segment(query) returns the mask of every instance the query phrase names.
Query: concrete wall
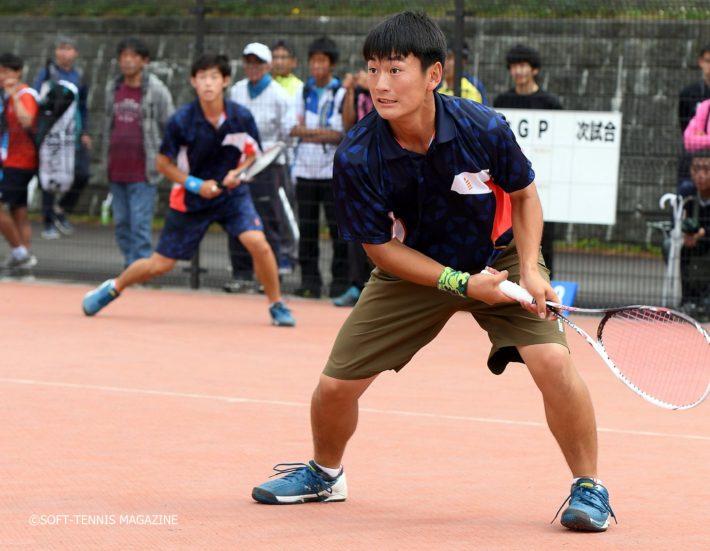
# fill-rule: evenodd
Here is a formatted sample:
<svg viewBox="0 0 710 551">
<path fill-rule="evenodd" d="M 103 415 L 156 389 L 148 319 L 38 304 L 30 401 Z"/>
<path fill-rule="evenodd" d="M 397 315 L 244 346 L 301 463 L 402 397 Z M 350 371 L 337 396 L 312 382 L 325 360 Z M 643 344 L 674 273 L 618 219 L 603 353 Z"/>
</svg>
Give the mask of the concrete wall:
<svg viewBox="0 0 710 551">
<path fill-rule="evenodd" d="M 681 138 L 676 115 L 678 89 L 700 76 L 695 61 L 699 45 L 710 41 L 710 22 L 692 22 L 637 20 L 580 20 L 468 19 L 466 25 L 466 38 L 473 52 L 467 69 L 483 80 L 491 98 L 510 86 L 504 63 L 505 50 L 521 41 L 539 49 L 543 57 L 542 86 L 560 96 L 566 108 L 585 110 L 622 110 L 624 117 L 620 194 L 618 203 L 619 223 L 613 228 L 586 228 L 608 238 L 645 234 L 645 224 L 632 214 L 639 209 L 651 212 L 658 211 L 658 196 L 675 188 L 676 160 Z M 191 99 L 188 77 L 194 46 L 195 20 L 188 17 L 160 17 L 139 19 L 8 17 L 0 18 L 0 51 L 12 50 L 26 59 L 29 80 L 52 53 L 54 37 L 60 32 L 76 36 L 80 43 L 80 63 L 90 84 L 89 107 L 99 123 L 105 83 L 115 75 L 115 44 L 128 34 L 142 36 L 151 46 L 153 57 L 152 69 L 167 82 L 178 104 Z M 339 73 L 361 66 L 360 48 L 365 34 L 377 20 L 362 18 L 236 18 L 206 19 L 205 48 L 224 51 L 234 58 L 233 68 L 240 79 L 239 52 L 246 43 L 256 40 L 269 44 L 281 37 L 292 40 L 302 57 L 298 72 L 303 76 L 307 43 L 324 33 L 334 37 L 343 51 Z M 105 173 L 97 157 L 91 185 L 98 186 L 105 184 Z M 453 31 L 452 20 L 440 21 L 445 31 Z M 102 139 L 98 124 L 93 129 L 97 144 Z"/>
</svg>

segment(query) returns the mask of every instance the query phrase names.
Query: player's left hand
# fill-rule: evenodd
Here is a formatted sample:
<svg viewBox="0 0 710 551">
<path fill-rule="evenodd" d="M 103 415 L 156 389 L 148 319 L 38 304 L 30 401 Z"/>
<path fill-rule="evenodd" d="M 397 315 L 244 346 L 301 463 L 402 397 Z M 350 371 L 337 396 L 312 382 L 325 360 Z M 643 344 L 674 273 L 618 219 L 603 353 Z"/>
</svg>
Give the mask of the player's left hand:
<svg viewBox="0 0 710 551">
<path fill-rule="evenodd" d="M 222 181 L 222 187 L 229 189 L 234 189 L 240 185 L 241 185 L 241 175 L 243 172 L 243 167 L 238 167 L 229 171 Z"/>
<path fill-rule="evenodd" d="M 553 313 L 546 308 L 546 301 L 560 302 L 560 300 L 552 288 L 549 282 L 544 279 L 537 270 L 521 275 L 520 285 L 526 289 L 535 299 L 535 304 L 520 302 L 525 309 L 543 319 L 554 319 L 555 317 Z"/>
</svg>

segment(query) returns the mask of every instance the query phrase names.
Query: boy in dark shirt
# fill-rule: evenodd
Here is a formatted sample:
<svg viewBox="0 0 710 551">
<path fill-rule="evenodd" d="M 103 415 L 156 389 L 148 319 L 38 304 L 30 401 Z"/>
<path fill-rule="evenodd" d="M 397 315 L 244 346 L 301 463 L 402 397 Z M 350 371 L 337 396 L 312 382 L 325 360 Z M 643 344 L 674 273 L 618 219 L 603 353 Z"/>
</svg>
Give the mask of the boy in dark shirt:
<svg viewBox="0 0 710 551">
<path fill-rule="evenodd" d="M 282 301 L 275 257 L 264 235 L 262 222 L 255 210 L 248 187 L 241 185 L 238 164 L 242 158 L 257 153 L 259 135 L 253 117 L 247 109 L 224 98 L 224 90 L 230 81 L 231 71 L 228 58 L 224 55 L 204 54 L 192 65 L 191 82 L 198 99 L 181 107 L 169 120 L 156 162 L 156 169 L 173 182 L 168 213 L 156 250 L 150 257 L 136 260 L 116 278 L 108 280 L 85 296 L 82 305 L 85 315 L 93 316 L 115 299 L 129 286 L 144 282 L 171 271 L 179 260 L 188 260 L 193 257 L 209 226 L 216 221 L 229 234 L 238 238 L 252 256 L 257 277 L 263 285 L 269 304 L 269 312 L 274 326 L 295 326 L 295 319 Z"/>
<path fill-rule="evenodd" d="M 536 109 L 563 109 L 557 96 L 541 89 L 536 80 L 541 66 L 539 53 L 532 48 L 522 45 L 516 45 L 506 53 L 506 64 L 515 86 L 508 91 L 501 94 L 495 98 L 493 106 L 497 108 Z M 554 261 L 554 243 L 556 226 L 555 222 L 545 222 L 541 243 L 543 256 L 552 278 Z"/>
</svg>

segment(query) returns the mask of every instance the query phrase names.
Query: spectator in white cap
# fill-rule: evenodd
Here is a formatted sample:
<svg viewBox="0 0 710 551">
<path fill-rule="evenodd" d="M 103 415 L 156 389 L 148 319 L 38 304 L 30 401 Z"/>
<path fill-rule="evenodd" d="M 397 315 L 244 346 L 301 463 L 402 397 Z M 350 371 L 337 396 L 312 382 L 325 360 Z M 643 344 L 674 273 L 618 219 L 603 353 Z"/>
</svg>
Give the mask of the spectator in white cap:
<svg viewBox="0 0 710 551">
<path fill-rule="evenodd" d="M 287 141 L 291 130 L 296 124 L 295 111 L 292 103 L 281 86 L 274 81 L 270 73 L 272 57 L 270 48 L 262 43 L 254 42 L 246 45 L 242 53 L 242 61 L 246 78 L 235 83 L 230 90 L 229 99 L 242 105 L 249 109 L 254 117 L 261 141 L 262 150 L 266 150 L 279 141 Z M 262 220 L 266 237 L 274 252 L 275 257 L 279 258 L 281 235 L 281 225 L 284 218 L 278 191 L 288 176 L 284 157 L 280 156 L 273 164 L 258 175 L 249 184 L 251 195 L 257 211 Z M 236 292 L 253 289 L 253 269 L 250 255 L 238 239 L 229 238 L 229 248 L 234 280 L 225 285 L 226 292 Z"/>
<path fill-rule="evenodd" d="M 243 57 L 246 58 L 251 55 L 255 56 L 260 62 L 264 63 L 271 64 L 272 60 L 272 56 L 271 51 L 266 45 L 257 42 L 253 42 L 246 45 L 243 51 Z"/>
</svg>

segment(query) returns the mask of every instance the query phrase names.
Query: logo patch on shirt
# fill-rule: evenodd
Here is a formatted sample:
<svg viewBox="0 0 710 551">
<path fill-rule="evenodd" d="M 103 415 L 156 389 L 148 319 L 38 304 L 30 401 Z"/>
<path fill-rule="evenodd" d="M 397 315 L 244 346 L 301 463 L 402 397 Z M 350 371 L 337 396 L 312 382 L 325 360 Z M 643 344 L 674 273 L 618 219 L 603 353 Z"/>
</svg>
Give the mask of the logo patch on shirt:
<svg viewBox="0 0 710 551">
<path fill-rule="evenodd" d="M 491 188 L 486 183 L 491 179 L 488 170 L 484 170 L 477 173 L 463 172 L 456 175 L 453 180 L 451 190 L 462 195 L 475 194 L 487 194 L 492 193 Z"/>
<path fill-rule="evenodd" d="M 391 211 L 387 214 L 392 221 L 392 232 L 391 234 L 393 239 L 397 239 L 404 244 L 406 237 L 406 229 L 402 220 L 395 217 L 394 213 Z"/>
</svg>

